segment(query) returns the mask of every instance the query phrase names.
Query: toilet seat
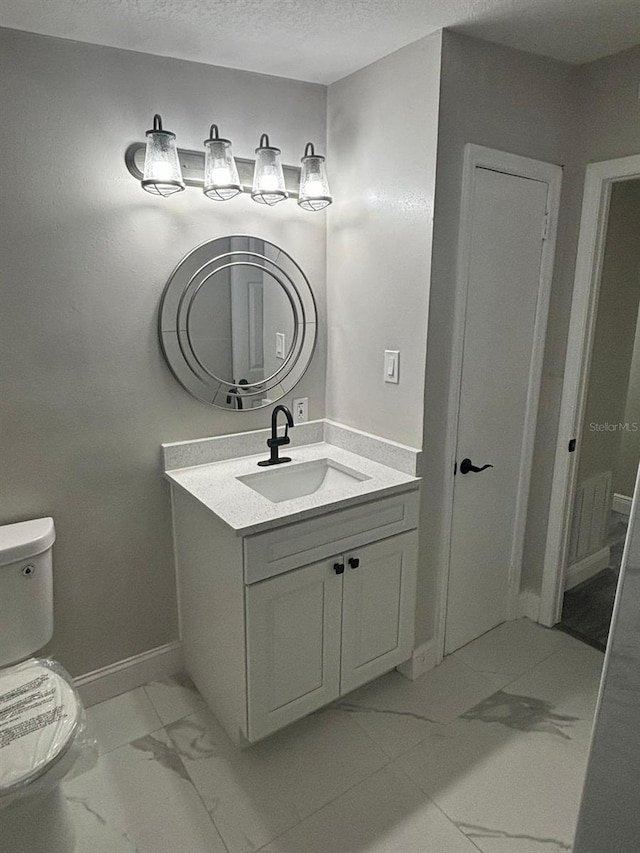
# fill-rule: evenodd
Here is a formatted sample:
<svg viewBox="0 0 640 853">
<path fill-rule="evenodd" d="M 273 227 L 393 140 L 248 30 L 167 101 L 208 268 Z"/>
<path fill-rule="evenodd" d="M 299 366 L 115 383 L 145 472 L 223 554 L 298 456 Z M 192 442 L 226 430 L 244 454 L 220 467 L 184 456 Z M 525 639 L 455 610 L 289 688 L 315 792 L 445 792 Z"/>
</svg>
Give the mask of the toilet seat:
<svg viewBox="0 0 640 853">
<path fill-rule="evenodd" d="M 61 676 L 43 662 L 31 659 L 19 664 L 0 670 L 0 796 L 11 793 L 45 774 L 65 753 L 73 741 L 82 717 L 82 707 L 72 686 Z"/>
</svg>

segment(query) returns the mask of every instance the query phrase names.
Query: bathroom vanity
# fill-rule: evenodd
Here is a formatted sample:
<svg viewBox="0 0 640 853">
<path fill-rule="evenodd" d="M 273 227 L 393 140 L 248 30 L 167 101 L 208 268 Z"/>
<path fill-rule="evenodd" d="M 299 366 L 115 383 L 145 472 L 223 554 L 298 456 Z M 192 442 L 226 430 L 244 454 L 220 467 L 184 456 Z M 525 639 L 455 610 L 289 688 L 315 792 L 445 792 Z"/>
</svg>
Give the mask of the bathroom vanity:
<svg viewBox="0 0 640 853">
<path fill-rule="evenodd" d="M 171 484 L 180 616 L 186 668 L 214 713 L 236 743 L 254 742 L 406 661 L 412 654 L 417 560 L 418 477 L 322 441 L 291 448 L 292 462 L 270 470 L 256 467 L 265 452 L 164 471 Z"/>
</svg>

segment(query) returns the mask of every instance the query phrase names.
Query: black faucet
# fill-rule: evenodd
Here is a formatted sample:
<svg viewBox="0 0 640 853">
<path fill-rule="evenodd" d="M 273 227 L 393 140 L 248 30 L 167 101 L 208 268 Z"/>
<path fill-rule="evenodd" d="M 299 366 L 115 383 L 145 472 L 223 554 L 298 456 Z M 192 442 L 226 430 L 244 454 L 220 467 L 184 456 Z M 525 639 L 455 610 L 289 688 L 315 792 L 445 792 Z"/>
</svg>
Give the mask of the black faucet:
<svg viewBox="0 0 640 853">
<path fill-rule="evenodd" d="M 277 405 L 272 412 L 271 425 L 271 438 L 267 439 L 267 445 L 270 449 L 270 459 L 258 462 L 258 466 L 267 466 L 274 465 L 291 461 L 291 457 L 279 457 L 279 447 L 290 443 L 288 432 L 289 427 L 293 428 L 294 424 L 292 415 L 289 409 L 283 405 Z M 284 436 L 278 438 L 277 429 L 277 425 L 278 413 L 282 411 L 285 414 L 286 420 Z"/>
</svg>

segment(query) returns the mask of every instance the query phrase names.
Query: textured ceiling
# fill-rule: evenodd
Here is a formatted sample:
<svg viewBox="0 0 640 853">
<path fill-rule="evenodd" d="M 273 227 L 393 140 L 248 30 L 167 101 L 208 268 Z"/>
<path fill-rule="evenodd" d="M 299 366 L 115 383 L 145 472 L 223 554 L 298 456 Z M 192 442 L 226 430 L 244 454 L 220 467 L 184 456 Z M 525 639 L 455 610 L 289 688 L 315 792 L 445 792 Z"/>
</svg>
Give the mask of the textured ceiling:
<svg viewBox="0 0 640 853">
<path fill-rule="evenodd" d="M 328 84 L 440 27 L 453 27 L 468 34 L 573 63 L 584 63 L 640 43 L 640 0 L 28 0 L 0 0 L 0 25 L 59 37 Z"/>
</svg>

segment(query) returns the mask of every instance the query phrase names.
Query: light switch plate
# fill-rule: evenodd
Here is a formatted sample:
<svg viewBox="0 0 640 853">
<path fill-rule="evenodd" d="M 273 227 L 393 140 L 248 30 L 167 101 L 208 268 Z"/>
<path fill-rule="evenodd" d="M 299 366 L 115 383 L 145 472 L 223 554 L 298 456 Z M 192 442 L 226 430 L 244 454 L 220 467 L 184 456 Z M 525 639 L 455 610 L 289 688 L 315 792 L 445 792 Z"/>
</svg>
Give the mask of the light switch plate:
<svg viewBox="0 0 640 853">
<path fill-rule="evenodd" d="M 384 382 L 398 384 L 399 382 L 399 360 L 400 352 L 397 350 L 385 350 L 384 355 Z"/>
</svg>

